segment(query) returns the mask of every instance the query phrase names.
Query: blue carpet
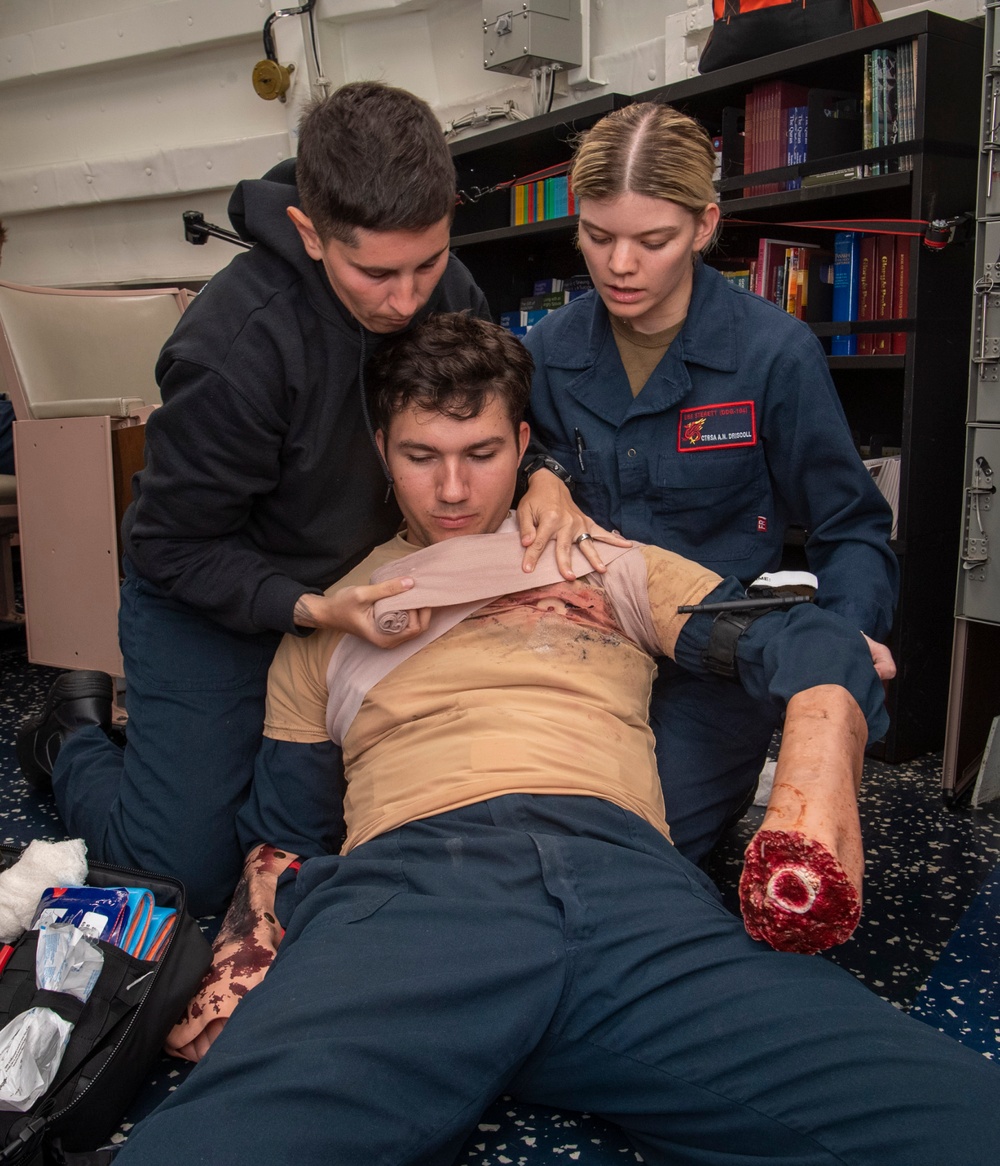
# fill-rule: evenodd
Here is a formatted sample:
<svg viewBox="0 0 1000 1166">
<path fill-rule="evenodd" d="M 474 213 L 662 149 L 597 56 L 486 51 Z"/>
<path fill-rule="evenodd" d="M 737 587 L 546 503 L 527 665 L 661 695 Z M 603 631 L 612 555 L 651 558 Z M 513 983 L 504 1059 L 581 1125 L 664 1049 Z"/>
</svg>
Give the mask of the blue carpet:
<svg viewBox="0 0 1000 1166">
<path fill-rule="evenodd" d="M 911 1009 L 913 1015 L 947 1033 L 967 1046 L 978 1050 L 991 1059 L 997 1059 L 1000 1054 L 1000 865 L 983 883 L 938 960 Z"/>
</svg>

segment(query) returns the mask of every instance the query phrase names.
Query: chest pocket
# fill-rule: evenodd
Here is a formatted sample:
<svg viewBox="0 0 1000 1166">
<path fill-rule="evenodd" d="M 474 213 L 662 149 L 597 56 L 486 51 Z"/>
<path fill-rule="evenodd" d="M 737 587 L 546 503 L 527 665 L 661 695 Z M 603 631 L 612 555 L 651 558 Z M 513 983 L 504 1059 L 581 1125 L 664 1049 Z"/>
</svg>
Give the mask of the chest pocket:
<svg viewBox="0 0 1000 1166">
<path fill-rule="evenodd" d="M 617 481 L 617 467 L 613 453 L 603 453 L 592 450 L 583 450 L 584 467 L 582 471 L 577 452 L 566 447 L 553 446 L 549 451 L 574 478 L 573 499 L 581 510 L 595 522 L 609 529 L 617 524 L 617 518 L 613 513 L 612 483 Z"/>
<path fill-rule="evenodd" d="M 759 547 L 758 516 L 767 516 L 774 522 L 762 450 L 757 446 L 731 452 L 713 451 L 702 453 L 660 455 L 657 461 L 650 501 L 662 538 L 661 544 L 719 569 L 721 564 L 743 560 Z"/>
</svg>

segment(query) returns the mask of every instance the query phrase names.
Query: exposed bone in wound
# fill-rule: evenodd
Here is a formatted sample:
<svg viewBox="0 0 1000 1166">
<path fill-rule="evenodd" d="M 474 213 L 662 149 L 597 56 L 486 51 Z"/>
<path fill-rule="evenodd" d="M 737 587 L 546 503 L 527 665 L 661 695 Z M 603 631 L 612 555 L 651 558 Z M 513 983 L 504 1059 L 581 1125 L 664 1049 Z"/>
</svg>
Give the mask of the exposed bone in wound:
<svg viewBox="0 0 1000 1166">
<path fill-rule="evenodd" d="M 854 932 L 861 915 L 861 897 L 842 866 L 821 844 L 800 832 L 761 830 L 748 845 L 740 887 L 741 903 L 746 929 L 753 938 L 763 940 L 779 950 L 813 954 L 843 942 Z"/>
</svg>

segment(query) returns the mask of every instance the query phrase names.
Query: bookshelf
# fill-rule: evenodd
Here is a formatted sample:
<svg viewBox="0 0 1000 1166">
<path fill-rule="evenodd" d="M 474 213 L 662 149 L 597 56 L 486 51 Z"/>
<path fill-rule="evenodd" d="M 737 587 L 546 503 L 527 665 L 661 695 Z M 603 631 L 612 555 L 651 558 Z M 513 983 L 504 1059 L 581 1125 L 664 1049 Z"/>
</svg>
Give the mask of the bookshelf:
<svg viewBox="0 0 1000 1166">
<path fill-rule="evenodd" d="M 708 260 L 718 266 L 731 257 L 755 253 L 758 238 L 768 234 L 832 248 L 832 231 L 782 224 L 823 221 L 951 218 L 975 206 L 983 29 L 927 11 L 628 97 L 611 93 L 545 116 L 488 132 L 452 146 L 461 190 L 475 193 L 570 159 L 574 134 L 630 101 L 663 100 L 698 118 L 714 136 L 723 133 L 724 111 L 741 107 L 754 84 L 779 79 L 807 87 L 861 93 L 865 53 L 916 40 L 915 129 L 909 142 L 869 149 L 852 149 L 749 175 L 737 173 L 726 155 L 720 191 L 724 222 L 721 240 Z M 903 241 L 910 250 L 909 314 L 902 321 L 878 321 L 877 331 L 906 331 L 905 354 L 830 357 L 830 368 L 858 445 L 866 450 L 900 449 L 901 463 L 898 539 L 893 542 L 901 567 L 900 599 L 891 644 L 900 673 L 886 691 L 892 727 L 880 752 L 892 764 L 943 746 L 948 687 L 955 549 L 958 544 L 970 320 L 973 248 L 954 243 L 934 253 L 915 239 Z M 458 207 L 451 245 L 479 282 L 496 316 L 531 294 L 536 277 L 567 278 L 586 269 L 574 245 L 575 217 L 511 226 L 509 190 L 499 190 Z M 749 195 L 745 188 L 903 156 L 912 157 L 912 170 Z M 870 324 L 827 321 L 810 325 L 819 336 L 877 330 Z M 787 532 L 788 565 L 800 562 L 803 532 Z"/>
</svg>

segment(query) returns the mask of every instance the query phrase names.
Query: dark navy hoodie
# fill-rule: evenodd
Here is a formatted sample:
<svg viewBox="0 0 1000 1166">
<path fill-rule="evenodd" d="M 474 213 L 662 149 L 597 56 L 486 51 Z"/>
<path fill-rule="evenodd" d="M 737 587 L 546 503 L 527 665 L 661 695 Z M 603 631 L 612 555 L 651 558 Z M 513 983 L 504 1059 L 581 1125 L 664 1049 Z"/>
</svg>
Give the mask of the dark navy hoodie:
<svg viewBox="0 0 1000 1166">
<path fill-rule="evenodd" d="M 185 312 L 155 367 L 163 403 L 146 424 L 146 467 L 134 478 L 134 500 L 123 520 L 124 547 L 137 573 L 166 592 L 236 631 L 293 631 L 293 607 L 303 592 L 321 592 L 396 531 L 400 517 L 363 416 L 359 369 L 382 339 L 364 330 L 335 296 L 320 263 L 308 258 L 285 207 L 298 204 L 295 187 L 265 179 L 240 182 L 230 204 L 230 216 L 240 233 L 257 244 L 213 277 Z M 487 303 L 466 269 L 451 255 L 444 276 L 418 320 L 431 312 L 469 309 L 489 319 Z"/>
</svg>

